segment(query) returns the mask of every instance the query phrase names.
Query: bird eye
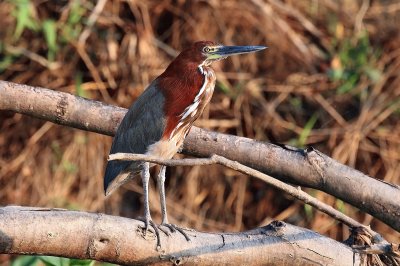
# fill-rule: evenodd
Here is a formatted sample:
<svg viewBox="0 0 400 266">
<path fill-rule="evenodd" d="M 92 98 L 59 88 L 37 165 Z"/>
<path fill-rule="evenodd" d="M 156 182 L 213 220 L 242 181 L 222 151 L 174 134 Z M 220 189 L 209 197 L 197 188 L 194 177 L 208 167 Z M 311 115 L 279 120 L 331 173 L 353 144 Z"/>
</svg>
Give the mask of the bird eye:
<svg viewBox="0 0 400 266">
<path fill-rule="evenodd" d="M 210 52 L 212 50 L 210 48 L 206 46 L 206 47 L 203 48 L 203 51 L 206 53 Z"/>
</svg>

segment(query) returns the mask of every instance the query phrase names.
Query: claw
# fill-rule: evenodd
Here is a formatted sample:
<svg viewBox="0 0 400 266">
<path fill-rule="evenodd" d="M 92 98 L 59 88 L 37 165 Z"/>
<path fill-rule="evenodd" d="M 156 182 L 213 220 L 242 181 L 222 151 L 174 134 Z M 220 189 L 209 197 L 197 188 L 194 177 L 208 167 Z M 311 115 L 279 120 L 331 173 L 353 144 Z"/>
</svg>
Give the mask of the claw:
<svg viewBox="0 0 400 266">
<path fill-rule="evenodd" d="M 144 224 L 144 228 L 143 226 L 144 233 L 143 231 L 144 236 L 146 236 L 148 231 L 152 232 L 149 229 L 149 225 L 153 228 L 154 232 L 153 232 L 155 235 L 157 240 L 157 244 L 156 248 L 158 251 L 161 247 L 161 241 L 158 227 L 152 220 L 148 220 L 143 218 L 138 218 L 138 220 L 142 221 Z"/>
<path fill-rule="evenodd" d="M 171 237 L 171 232 L 173 231 L 169 230 L 165 229 L 164 227 L 167 227 L 169 229 L 170 229 L 170 228 L 164 225 L 165 224 L 160 224 L 158 227 L 158 229 L 164 233 L 165 235 L 169 237 L 170 235 Z"/>
<path fill-rule="evenodd" d="M 187 232 L 184 232 L 184 230 L 176 225 L 167 223 L 163 223 L 159 226 L 164 226 L 168 228 L 172 232 L 170 233 L 175 233 L 177 231 L 185 237 L 186 241 L 191 241 L 190 237 L 185 233 Z M 165 234 L 164 230 L 161 229 L 161 227 L 159 227 L 161 231 L 162 230 Z M 170 234 L 166 234 L 169 236 L 170 236 Z"/>
</svg>

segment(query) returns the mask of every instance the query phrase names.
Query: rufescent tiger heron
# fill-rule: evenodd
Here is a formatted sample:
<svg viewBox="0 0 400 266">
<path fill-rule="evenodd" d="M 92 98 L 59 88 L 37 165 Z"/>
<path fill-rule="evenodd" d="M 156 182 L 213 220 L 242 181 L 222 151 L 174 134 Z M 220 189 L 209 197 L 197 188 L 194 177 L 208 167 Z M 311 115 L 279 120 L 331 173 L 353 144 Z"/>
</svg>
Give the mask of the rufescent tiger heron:
<svg viewBox="0 0 400 266">
<path fill-rule="evenodd" d="M 210 101 L 215 87 L 216 77 L 214 70 L 210 66 L 212 62 L 226 58 L 232 55 L 254 52 L 268 48 L 264 46 L 224 46 L 211 41 L 200 41 L 193 44 L 183 51 L 172 61 L 164 72 L 152 82 L 130 108 L 120 124 L 114 137 L 110 153 L 132 153 L 152 155 L 164 159 L 171 159 L 178 151 L 195 120 L 201 115 L 205 107 Z M 157 238 L 157 245 L 160 246 L 158 230 L 152 221 L 149 208 L 149 192 L 148 187 L 150 175 L 149 170 L 150 166 L 149 162 L 137 161 L 109 161 L 106 168 L 104 179 L 104 187 L 106 196 L 131 179 L 140 172 L 142 180 L 144 193 L 144 220 L 146 233 L 150 225 L 154 228 Z M 168 223 L 164 187 L 166 167 L 161 165 L 157 180 L 160 197 L 162 216 L 162 224 L 173 232 L 178 229 L 189 241 L 188 236 L 178 227 Z"/>
</svg>

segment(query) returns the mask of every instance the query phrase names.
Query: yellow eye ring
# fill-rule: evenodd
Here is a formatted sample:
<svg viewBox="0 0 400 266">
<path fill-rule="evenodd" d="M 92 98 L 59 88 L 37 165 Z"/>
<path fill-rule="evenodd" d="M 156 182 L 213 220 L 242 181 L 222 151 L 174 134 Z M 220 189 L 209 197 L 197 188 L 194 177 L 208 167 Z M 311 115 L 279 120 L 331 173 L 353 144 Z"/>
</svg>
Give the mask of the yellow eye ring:
<svg viewBox="0 0 400 266">
<path fill-rule="evenodd" d="M 207 53 L 211 51 L 211 49 L 210 48 L 206 46 L 206 47 L 203 48 L 203 52 Z"/>
</svg>

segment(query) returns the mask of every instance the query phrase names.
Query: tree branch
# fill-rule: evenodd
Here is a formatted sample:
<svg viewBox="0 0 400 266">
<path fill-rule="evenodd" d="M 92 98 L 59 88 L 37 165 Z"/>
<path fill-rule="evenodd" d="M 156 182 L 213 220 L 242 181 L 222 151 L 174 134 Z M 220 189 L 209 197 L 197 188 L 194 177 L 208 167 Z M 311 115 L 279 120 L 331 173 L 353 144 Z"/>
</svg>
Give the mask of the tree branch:
<svg viewBox="0 0 400 266">
<path fill-rule="evenodd" d="M 141 161 L 145 161 L 159 164 L 169 166 L 203 165 L 219 164 L 240 172 L 257 178 L 278 189 L 287 193 L 297 199 L 307 204 L 328 215 L 351 228 L 361 227 L 373 237 L 375 243 L 383 243 L 389 246 L 390 244 L 382 238 L 382 236 L 368 227 L 362 224 L 341 212 L 313 197 L 300 189 L 300 187 L 296 188 L 265 174 L 246 166 L 218 155 L 213 155 L 209 158 L 191 159 L 173 159 L 167 160 L 142 154 L 117 153 L 115 154 L 110 154 L 109 160 Z"/>
<path fill-rule="evenodd" d="M 185 230 L 192 238 L 188 243 L 182 235 L 173 232 L 169 237 L 161 233 L 162 248 L 157 251 L 154 235 L 148 232 L 146 236 L 143 235 L 143 222 L 126 218 L 99 214 L 73 211 L 20 207 L 6 207 L 0 209 L 0 252 L 12 254 L 40 254 L 85 259 L 91 259 L 120 264 L 146 264 L 185 263 L 191 265 L 283 265 L 360 265 L 360 254 L 353 253 L 352 249 L 341 243 L 308 230 L 277 221 L 273 222 L 268 226 L 241 233 L 203 233 L 190 230 Z"/>
<path fill-rule="evenodd" d="M 183 153 L 190 155 L 202 157 L 208 157 L 212 154 L 217 154 L 275 177 L 283 181 L 320 190 L 332 195 L 376 217 L 396 230 L 400 231 L 400 187 L 370 177 L 356 170 L 346 166 L 311 148 L 304 150 L 286 146 L 282 146 L 256 141 L 246 138 L 212 132 L 193 127 L 184 142 Z M 100 102 L 89 100 L 69 94 L 53 91 L 47 89 L 0 81 L 0 110 L 9 110 L 48 120 L 56 123 L 81 129 L 109 135 L 113 135 L 127 109 L 107 105 Z"/>
</svg>

